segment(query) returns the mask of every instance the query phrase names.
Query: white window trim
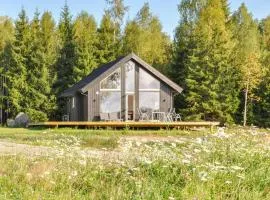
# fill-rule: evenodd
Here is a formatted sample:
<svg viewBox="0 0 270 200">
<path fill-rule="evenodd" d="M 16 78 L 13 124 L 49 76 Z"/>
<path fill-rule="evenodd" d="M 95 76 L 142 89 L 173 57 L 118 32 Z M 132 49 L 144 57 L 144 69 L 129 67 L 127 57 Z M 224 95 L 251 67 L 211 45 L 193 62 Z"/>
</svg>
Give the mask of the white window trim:
<svg viewBox="0 0 270 200">
<path fill-rule="evenodd" d="M 101 93 L 103 91 L 110 91 L 121 92 L 121 89 L 100 89 Z"/>
<path fill-rule="evenodd" d="M 160 92 L 160 89 L 139 89 L 140 92 Z"/>
</svg>

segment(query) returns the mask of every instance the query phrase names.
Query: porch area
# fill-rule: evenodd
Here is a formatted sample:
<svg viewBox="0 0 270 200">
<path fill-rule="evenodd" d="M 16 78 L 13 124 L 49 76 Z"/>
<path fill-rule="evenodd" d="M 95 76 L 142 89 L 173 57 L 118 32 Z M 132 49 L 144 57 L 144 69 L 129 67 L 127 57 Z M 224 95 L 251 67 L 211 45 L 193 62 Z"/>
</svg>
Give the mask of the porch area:
<svg viewBox="0 0 270 200">
<path fill-rule="evenodd" d="M 53 128 L 62 127 L 68 127 L 89 128 L 124 128 L 139 129 L 150 128 L 155 129 L 153 128 L 164 129 L 188 129 L 204 127 L 212 129 L 220 124 L 219 122 L 211 122 L 207 121 L 195 122 L 187 121 L 173 122 L 164 122 L 142 121 L 137 122 L 133 121 L 126 121 L 128 122 L 120 121 L 113 121 L 109 122 L 101 121 L 94 122 L 86 121 L 85 122 L 79 121 L 51 121 L 49 122 L 31 123 L 30 122 L 29 127 L 49 127 Z"/>
</svg>

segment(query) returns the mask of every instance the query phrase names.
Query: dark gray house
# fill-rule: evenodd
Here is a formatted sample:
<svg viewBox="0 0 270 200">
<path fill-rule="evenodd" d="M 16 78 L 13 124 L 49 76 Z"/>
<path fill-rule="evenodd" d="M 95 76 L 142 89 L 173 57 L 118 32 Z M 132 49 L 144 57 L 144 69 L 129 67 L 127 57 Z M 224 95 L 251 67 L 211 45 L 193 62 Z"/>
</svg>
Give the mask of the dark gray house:
<svg viewBox="0 0 270 200">
<path fill-rule="evenodd" d="M 139 120 L 138 110 L 144 110 L 145 109 L 155 111 L 155 110 L 167 112 L 169 108 L 173 107 L 174 96 L 182 92 L 182 88 L 131 52 L 131 54 L 117 59 L 116 60 L 101 66 L 96 69 L 86 77 L 62 93 L 61 97 L 67 98 L 67 112 L 70 121 L 95 121 L 100 119 L 100 113 L 117 113 L 119 117 L 125 121 L 130 120 Z"/>
</svg>

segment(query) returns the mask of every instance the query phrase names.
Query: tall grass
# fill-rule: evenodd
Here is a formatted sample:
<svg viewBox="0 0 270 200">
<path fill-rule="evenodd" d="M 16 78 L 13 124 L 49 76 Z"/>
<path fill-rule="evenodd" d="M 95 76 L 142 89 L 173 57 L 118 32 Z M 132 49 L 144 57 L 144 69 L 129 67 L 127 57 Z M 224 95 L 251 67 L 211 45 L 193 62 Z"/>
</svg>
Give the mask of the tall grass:
<svg viewBox="0 0 270 200">
<path fill-rule="evenodd" d="M 270 150 L 269 146 L 270 132 L 265 130 L 250 130 L 236 129 L 225 136 L 214 135 L 190 137 L 186 140 L 164 141 L 145 142 L 137 141 L 125 141 L 119 145 L 120 157 L 116 159 L 106 158 L 94 159 L 83 153 L 72 151 L 72 147 L 77 147 L 71 143 L 63 147 L 59 144 L 59 148 L 64 148 L 64 152 L 53 154 L 46 157 L 29 157 L 21 155 L 13 156 L 0 156 L 0 199 L 171 199 L 251 199 L 270 199 Z"/>
</svg>

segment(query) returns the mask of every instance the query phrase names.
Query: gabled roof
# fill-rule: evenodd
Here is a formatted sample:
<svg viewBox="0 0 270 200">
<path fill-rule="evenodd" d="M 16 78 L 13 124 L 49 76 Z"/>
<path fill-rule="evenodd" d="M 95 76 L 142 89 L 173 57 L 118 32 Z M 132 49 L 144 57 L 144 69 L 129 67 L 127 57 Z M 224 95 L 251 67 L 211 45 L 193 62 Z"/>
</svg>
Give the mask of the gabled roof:
<svg viewBox="0 0 270 200">
<path fill-rule="evenodd" d="M 113 61 L 106 64 L 102 65 L 94 70 L 87 76 L 77 83 L 73 85 L 73 86 L 66 90 L 61 94 L 61 97 L 64 97 L 73 96 L 76 92 L 85 93 L 91 85 L 96 79 L 98 77 L 108 70 L 113 70 L 120 66 L 120 65 L 125 63 L 132 59 L 136 61 L 138 63 L 144 68 L 150 72 L 154 75 L 159 79 L 164 82 L 178 93 L 181 93 L 183 89 L 177 84 L 172 81 L 167 77 L 151 66 L 144 61 L 136 55 L 133 53 L 130 54 L 124 57 L 121 57 Z"/>
</svg>

